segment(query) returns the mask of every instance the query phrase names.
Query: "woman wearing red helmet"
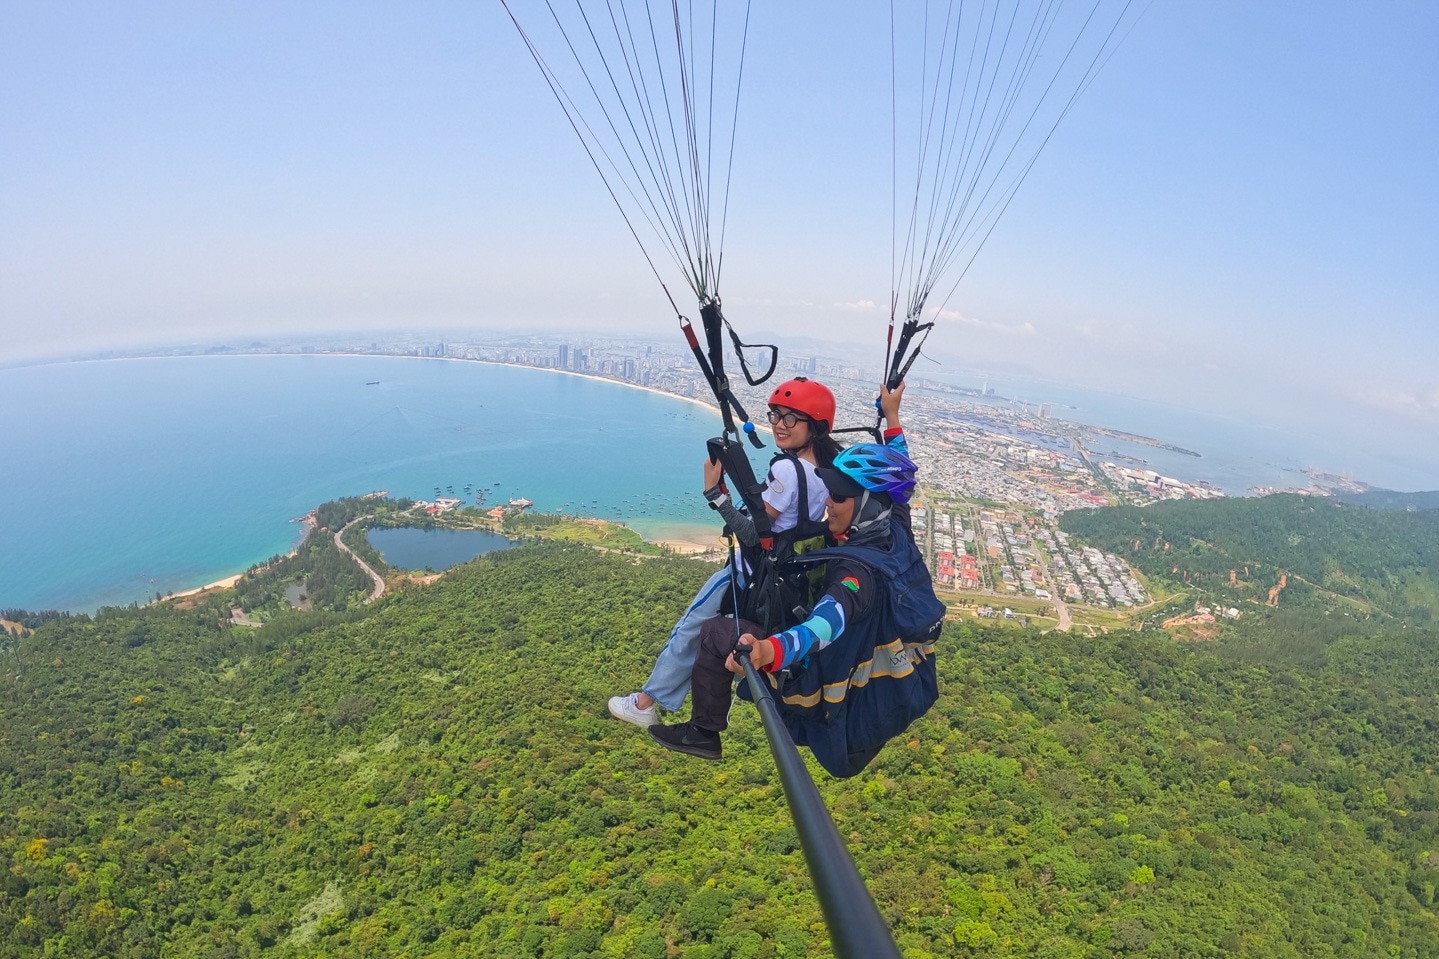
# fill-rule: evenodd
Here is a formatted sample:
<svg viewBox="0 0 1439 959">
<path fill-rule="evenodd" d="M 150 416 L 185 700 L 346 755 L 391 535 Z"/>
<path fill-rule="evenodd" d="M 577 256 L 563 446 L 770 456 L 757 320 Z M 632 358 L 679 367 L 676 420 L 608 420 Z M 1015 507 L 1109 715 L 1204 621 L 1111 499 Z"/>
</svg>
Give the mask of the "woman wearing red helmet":
<svg viewBox="0 0 1439 959">
<path fill-rule="evenodd" d="M 796 377 L 779 385 L 771 392 L 767 417 L 780 453 L 772 460 L 763 497 L 773 533 L 780 534 L 802 525 L 804 515 L 817 524 L 823 519 L 823 496 L 810 497 L 808 514 L 802 514 L 798 502 L 802 469 L 804 485 L 812 490 L 824 488 L 813 471 L 817 467 L 828 467 L 841 448 L 831 435 L 836 409 L 835 397 L 826 386 L 802 377 Z M 736 510 L 732 516 L 719 502 L 728 499 L 719 488 L 722 478 L 721 465 L 707 459 L 704 466 L 705 495 L 743 541 L 753 537 L 753 524 Z"/>
<path fill-rule="evenodd" d="M 798 745 L 807 745 L 824 768 L 837 777 L 855 775 L 876 757 L 883 745 L 928 709 L 938 695 L 932 648 L 944 623 L 945 605 L 934 596 L 930 575 L 914 539 L 908 506 L 916 477 L 899 415 L 904 383 L 891 390 L 881 385 L 879 404 L 887 426 L 884 444 L 857 444 L 817 471 L 828 495 L 828 528 L 838 546 L 803 557 L 798 564 L 824 562 L 824 588 L 805 621 L 778 629 L 742 618 L 715 618 L 703 626 L 693 659 L 693 709 L 689 722 L 649 726 L 649 735 L 668 749 L 712 760 L 722 758 L 721 733 L 726 729 L 733 694 L 732 673 L 743 673 L 733 654 L 737 644 L 749 647 L 752 666 L 770 673 L 791 672 L 774 684 L 783 721 Z"/>
<path fill-rule="evenodd" d="M 798 376 L 777 386 L 770 394 L 768 416 L 779 452 L 771 462 L 762 496 L 779 549 L 824 534 L 825 488 L 814 469 L 829 467 L 841 448 L 831 435 L 836 411 L 835 396 L 825 385 Z M 656 704 L 677 712 L 689 692 L 700 627 L 705 621 L 719 615 L 721 604 L 730 590 L 730 569 L 726 565 L 709 578 L 676 624 L 640 692 L 609 698 L 608 709 L 615 717 L 645 728 L 659 721 Z M 752 520 L 736 508 L 722 486 L 721 465 L 707 459 L 704 465 L 705 496 L 741 542 L 750 546 L 758 541 Z"/>
</svg>

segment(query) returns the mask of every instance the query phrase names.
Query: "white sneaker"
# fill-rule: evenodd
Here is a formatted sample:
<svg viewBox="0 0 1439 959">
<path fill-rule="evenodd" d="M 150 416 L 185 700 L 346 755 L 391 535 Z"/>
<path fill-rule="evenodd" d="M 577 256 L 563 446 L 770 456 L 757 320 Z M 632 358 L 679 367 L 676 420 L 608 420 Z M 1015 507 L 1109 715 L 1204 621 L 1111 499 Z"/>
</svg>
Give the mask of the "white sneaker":
<svg viewBox="0 0 1439 959">
<path fill-rule="evenodd" d="M 657 708 L 653 704 L 647 708 L 639 707 L 637 701 L 639 693 L 633 693 L 628 695 L 611 697 L 608 701 L 608 709 L 612 716 L 618 719 L 629 722 L 642 728 L 646 728 L 659 722 Z"/>
</svg>

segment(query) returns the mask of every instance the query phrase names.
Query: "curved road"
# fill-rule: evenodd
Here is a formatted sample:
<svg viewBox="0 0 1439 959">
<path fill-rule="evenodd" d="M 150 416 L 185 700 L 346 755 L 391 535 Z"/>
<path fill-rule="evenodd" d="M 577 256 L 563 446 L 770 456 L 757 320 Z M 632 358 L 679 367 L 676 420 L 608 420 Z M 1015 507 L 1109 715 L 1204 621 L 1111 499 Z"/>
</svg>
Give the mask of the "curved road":
<svg viewBox="0 0 1439 959">
<path fill-rule="evenodd" d="M 356 554 L 343 542 L 342 537 L 346 531 L 361 520 L 371 518 L 368 516 L 361 516 L 353 520 L 334 535 L 335 544 L 340 551 L 351 558 L 373 581 L 374 587 L 370 596 L 362 602 L 366 605 L 371 604 L 383 596 L 385 589 L 385 582 L 382 576 L 370 567 L 361 557 Z"/>
<path fill-rule="evenodd" d="M 1056 611 L 1058 619 L 1057 631 L 1063 632 L 1067 632 L 1071 630 L 1073 623 L 1067 605 L 1056 596 L 1053 601 Z"/>
</svg>

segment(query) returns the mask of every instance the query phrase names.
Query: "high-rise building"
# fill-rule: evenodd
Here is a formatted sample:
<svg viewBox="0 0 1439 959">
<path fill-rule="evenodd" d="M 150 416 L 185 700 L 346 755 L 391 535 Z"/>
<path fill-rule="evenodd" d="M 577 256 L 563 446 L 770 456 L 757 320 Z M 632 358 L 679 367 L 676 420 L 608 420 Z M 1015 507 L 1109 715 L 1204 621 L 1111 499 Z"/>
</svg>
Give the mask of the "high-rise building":
<svg viewBox="0 0 1439 959">
<path fill-rule="evenodd" d="M 568 344 L 561 344 L 558 348 L 557 368 L 562 369 L 569 369 L 569 348 Z"/>
</svg>

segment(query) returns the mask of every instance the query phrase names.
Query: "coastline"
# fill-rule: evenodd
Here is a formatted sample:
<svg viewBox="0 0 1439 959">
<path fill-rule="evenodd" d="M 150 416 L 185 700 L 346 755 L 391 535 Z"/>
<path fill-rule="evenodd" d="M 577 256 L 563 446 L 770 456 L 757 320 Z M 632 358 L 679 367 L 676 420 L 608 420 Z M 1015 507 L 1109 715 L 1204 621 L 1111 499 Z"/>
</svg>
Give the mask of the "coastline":
<svg viewBox="0 0 1439 959">
<path fill-rule="evenodd" d="M 1158 472 L 1167 469 L 1190 482 L 1208 482 L 1235 496 L 1253 495 L 1250 491 L 1276 483 L 1275 473 L 1307 473 L 1313 470 L 1347 476 L 1395 472 L 1410 474 L 1401 479 L 1391 475 L 1375 475 L 1363 482 L 1374 489 L 1423 490 L 1432 485 L 1432 477 L 1417 475 L 1431 472 L 1434 465 L 1409 457 L 1402 459 L 1364 452 L 1356 462 L 1352 451 L 1317 448 L 1310 442 L 1302 450 L 1292 443 L 1280 444 L 1287 452 L 1279 459 L 1293 461 L 1274 465 L 1272 451 L 1280 447 L 1266 440 L 1256 440 L 1256 429 L 1288 436 L 1276 425 L 1246 423 L 1244 455 L 1199 454 L 1231 465 L 1237 478 L 1224 478 L 1209 474 L 1191 477 L 1183 467 L 1156 466 Z M 237 357 L 331 356 L 366 359 L 430 359 L 563 373 L 650 392 L 718 411 L 715 402 L 591 373 L 498 360 L 456 356 L 417 356 L 406 353 L 322 349 L 298 353 L 285 350 L 202 352 L 193 344 L 156 352 L 112 353 L 81 355 L 48 355 L 0 363 L 2 370 L 140 360 L 165 360 L 177 358 Z M 1020 377 L 1029 393 L 1040 392 L 1053 398 L 1055 408 L 1073 411 L 1085 410 L 1085 415 L 1062 418 L 1079 428 L 1094 427 L 1117 435 L 1145 432 L 1145 420 L 1116 414 L 1113 400 L 1131 407 L 1165 407 L 1163 398 L 1129 396 L 1044 378 L 1030 380 Z M 1195 459 L 1197 450 L 1223 449 L 1232 453 L 1232 438 L 1228 432 L 1218 446 L 1206 430 L 1215 425 L 1209 422 L 1196 433 L 1191 429 L 1186 447 L 1161 442 L 1159 450 L 1187 460 Z M 941 385 L 941 391 L 983 401 L 995 397 L 974 396 L 972 390 Z M 1132 423 L 1123 432 L 1101 424 L 1111 418 Z M 1309 464 L 1322 460 L 1338 466 L 1317 467 Z M 1207 419 L 1230 419 L 1219 413 L 1205 415 Z M 765 430 L 762 416 L 755 428 Z"/>
<path fill-rule="evenodd" d="M 665 547 L 678 556 L 690 558 L 700 558 L 719 552 L 723 547 L 718 538 L 704 538 L 681 531 L 667 531 L 659 536 L 652 538 L 641 535 L 646 542 Z M 249 570 L 222 578 L 205 585 L 174 592 L 160 599 L 151 601 L 148 605 L 156 605 L 217 590 L 234 588 Z M 311 510 L 301 521 L 306 526 L 305 539 L 316 528 L 315 511 Z M 631 526 L 609 520 L 601 521 L 632 530 Z M 299 546 L 284 558 L 291 558 L 298 554 Z M 426 582 L 432 582 L 444 574 L 440 573 L 428 578 Z"/>
<path fill-rule="evenodd" d="M 240 580 L 245 573 L 240 573 L 216 581 L 203 586 L 176 592 L 157 602 L 165 602 L 170 600 L 193 596 L 213 590 L 233 588 Z"/>
<path fill-rule="evenodd" d="M 239 573 L 222 578 L 206 585 L 175 592 L 145 605 L 152 605 L 177 599 L 194 596 L 213 590 L 234 588 L 249 570 L 248 569 Z M 301 523 L 305 528 L 298 544 L 282 558 L 289 559 L 298 555 L 300 549 L 317 527 L 316 509 L 311 509 L 304 517 L 291 521 Z"/>
<path fill-rule="evenodd" d="M 722 412 L 716 404 L 700 398 L 686 396 L 605 376 L 578 371 L 461 357 L 430 357 L 393 354 L 359 353 L 336 351 L 327 351 L 305 355 L 316 356 L 336 356 L 354 358 L 387 358 L 485 365 L 571 376 L 641 391 L 689 403 L 708 410 L 718 415 Z M 228 356 L 288 356 L 296 354 L 280 353 L 245 353 L 241 354 L 224 354 Z M 756 424 L 756 428 L 769 429 Z"/>
<path fill-rule="evenodd" d="M 284 536 L 279 542 L 264 543 L 252 554 L 248 541 L 224 531 L 207 531 L 204 537 L 214 543 L 215 549 L 203 546 L 193 552 L 198 557 L 210 552 L 219 562 L 212 565 L 202 562 L 187 576 L 166 575 L 163 569 L 148 568 L 135 576 L 133 586 L 125 577 L 125 570 L 103 570 L 103 578 L 77 582 L 69 593 L 52 600 L 48 594 L 62 592 L 53 577 L 32 576 L 27 570 L 25 578 L 17 577 L 15 583 L 18 605 L 40 609 L 55 606 L 77 612 L 92 612 L 106 605 L 148 604 L 171 599 L 194 602 L 195 595 L 231 588 L 250 566 L 268 556 L 293 552 L 299 537 Z M 306 368 L 327 382 L 344 378 L 352 363 L 384 364 L 396 358 L 440 359 L 499 367 L 563 373 L 599 383 L 609 383 L 653 394 L 657 398 L 673 398 L 710 411 L 715 416 L 712 420 L 675 411 L 665 414 L 667 422 L 678 413 L 678 420 L 687 423 L 690 434 L 713 435 L 702 431 L 712 429 L 718 433 L 719 422 L 717 404 L 650 385 L 641 385 L 588 371 L 563 370 L 499 361 L 493 358 L 445 357 L 399 357 L 389 354 L 373 354 L 361 351 L 308 354 L 310 358 L 332 356 L 339 360 L 333 364 L 320 362 Z M 649 510 L 638 500 L 628 516 L 616 515 L 608 520 L 634 529 L 644 540 L 667 548 L 677 555 L 689 556 L 715 552 L 714 529 L 695 523 L 693 529 L 683 529 L 692 511 L 656 501 Z M 276 360 L 285 361 L 292 357 L 286 353 L 225 354 L 155 355 L 70 359 L 54 365 L 75 368 L 115 365 L 115 372 L 104 375 L 119 382 L 150 379 L 159 374 L 150 372 L 150 368 L 169 369 L 163 365 L 176 360 L 192 364 L 197 360 L 213 358 L 225 363 L 238 365 L 224 372 L 224 377 L 240 382 L 254 378 L 253 369 L 271 369 L 267 364 Z M 445 376 L 438 367 L 433 376 L 414 369 L 379 364 L 371 375 L 361 378 L 368 380 L 397 378 L 406 382 L 435 380 L 459 383 L 470 380 L 455 373 Z M 556 381 L 534 381 L 527 387 L 521 373 L 518 381 L 505 380 L 523 396 L 557 393 Z M 186 382 L 204 383 L 221 375 L 209 365 L 178 367 Z M 195 525 L 184 518 L 187 509 L 204 508 L 204 504 L 192 504 L 180 497 L 184 505 L 168 507 L 165 520 L 177 528 Z M 676 467 L 667 471 L 676 475 L 676 480 L 666 482 L 665 488 L 681 494 L 679 500 L 683 504 L 686 491 L 699 484 L 688 484 L 689 470 Z M 608 399 L 597 396 L 593 400 L 606 407 L 632 408 L 634 400 L 625 401 L 622 394 L 610 394 Z M 249 507 L 246 515 L 255 516 L 254 504 L 243 498 L 227 497 L 221 508 L 236 512 L 229 504 L 238 501 Z M 61 383 L 99 375 L 79 370 L 55 381 Z M 186 481 L 186 490 L 211 488 L 209 481 L 203 478 L 198 482 L 191 478 Z M 284 515 L 295 516 L 305 511 L 309 506 L 286 503 Z M 381 477 L 362 488 L 372 489 L 388 485 Z M 245 366 L 243 356 L 260 357 L 253 366 Z M 656 416 L 663 413 L 663 403 L 649 407 Z M 570 388 L 560 387 L 559 392 L 571 395 L 581 395 Z M 311 504 L 326 498 L 327 488 Z M 124 584 L 94 588 L 94 582 L 105 584 Z M 124 364 L 115 360 L 138 360 L 143 362 Z M 677 381 L 673 386 L 682 389 L 691 389 Z M 165 591 L 160 600 L 155 599 L 157 590 Z M 7 576 L 5 593 L 12 592 Z M 567 506 L 565 512 L 575 511 L 575 506 Z M 130 372 L 120 368 L 129 365 Z"/>
</svg>

